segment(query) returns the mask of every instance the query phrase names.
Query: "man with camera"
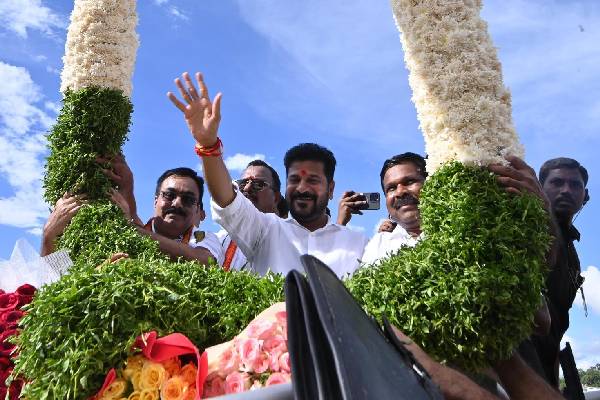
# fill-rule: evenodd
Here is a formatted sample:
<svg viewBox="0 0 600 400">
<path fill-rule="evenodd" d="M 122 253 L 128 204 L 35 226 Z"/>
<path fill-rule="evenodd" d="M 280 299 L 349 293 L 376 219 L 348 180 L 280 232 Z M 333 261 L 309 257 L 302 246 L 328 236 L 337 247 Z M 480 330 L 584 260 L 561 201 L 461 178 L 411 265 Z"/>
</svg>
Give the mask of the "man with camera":
<svg viewBox="0 0 600 400">
<path fill-rule="evenodd" d="M 239 188 L 232 185 L 230 175 L 222 159 L 222 144 L 217 135 L 220 118 L 220 93 L 211 101 L 201 74 L 196 74 L 199 93 L 188 74 L 184 72 L 183 79 L 175 79 L 183 102 L 172 93 L 167 94 L 171 101 L 183 114 L 189 129 L 196 142 L 195 151 L 202 160 L 206 180 L 212 196 L 212 211 L 215 219 L 230 235 L 250 261 L 250 269 L 262 275 L 269 271 L 285 274 L 293 269 L 303 271 L 300 255 L 311 254 L 323 261 L 340 277 L 350 274 L 357 268 L 367 239 L 360 233 L 331 222 L 326 212 L 328 201 L 332 198 L 335 184 L 333 178 L 336 162 L 332 152 L 314 143 L 302 143 L 287 150 L 284 160 L 286 171 L 286 186 L 285 197 L 292 217 L 284 220 L 272 213 L 262 213 L 244 196 L 239 194 Z"/>
</svg>

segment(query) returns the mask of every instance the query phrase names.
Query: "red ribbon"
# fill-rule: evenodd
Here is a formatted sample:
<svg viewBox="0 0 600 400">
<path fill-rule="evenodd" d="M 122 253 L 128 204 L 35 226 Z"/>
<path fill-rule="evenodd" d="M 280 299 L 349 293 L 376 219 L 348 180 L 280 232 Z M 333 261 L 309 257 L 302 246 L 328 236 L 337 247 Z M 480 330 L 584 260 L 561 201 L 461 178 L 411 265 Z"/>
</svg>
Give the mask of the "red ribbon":
<svg viewBox="0 0 600 400">
<path fill-rule="evenodd" d="M 142 350 L 142 354 L 148 359 L 155 362 L 162 362 L 168 359 L 188 354 L 195 354 L 197 360 L 198 370 L 196 378 L 196 388 L 197 390 L 195 400 L 200 400 L 208 370 L 208 361 L 206 352 L 201 354 L 196 346 L 184 335 L 179 333 L 175 333 L 159 338 L 156 332 L 152 331 L 138 337 L 135 342 L 134 347 Z M 116 371 L 112 368 L 108 373 L 100 390 L 92 399 L 99 399 L 108 386 L 116 379 Z"/>
</svg>

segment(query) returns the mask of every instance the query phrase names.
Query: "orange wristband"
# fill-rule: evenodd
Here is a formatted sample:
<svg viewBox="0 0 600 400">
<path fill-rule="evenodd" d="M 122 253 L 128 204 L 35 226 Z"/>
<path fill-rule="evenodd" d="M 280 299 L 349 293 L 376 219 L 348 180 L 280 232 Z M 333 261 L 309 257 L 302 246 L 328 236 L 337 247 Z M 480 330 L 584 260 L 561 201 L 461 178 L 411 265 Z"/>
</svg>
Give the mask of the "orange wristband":
<svg viewBox="0 0 600 400">
<path fill-rule="evenodd" d="M 194 147 L 196 154 L 200 157 L 217 157 L 223 155 L 223 145 L 221 140 L 218 137 L 215 144 L 211 146 L 206 147 L 196 143 L 195 148 Z"/>
</svg>

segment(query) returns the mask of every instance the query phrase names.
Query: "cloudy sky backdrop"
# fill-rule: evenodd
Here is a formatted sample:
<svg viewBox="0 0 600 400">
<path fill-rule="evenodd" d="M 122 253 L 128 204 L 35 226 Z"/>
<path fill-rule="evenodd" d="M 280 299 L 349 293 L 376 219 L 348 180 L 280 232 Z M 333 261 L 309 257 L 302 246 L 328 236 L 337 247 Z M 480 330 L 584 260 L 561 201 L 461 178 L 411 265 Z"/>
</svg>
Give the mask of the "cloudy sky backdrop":
<svg viewBox="0 0 600 400">
<path fill-rule="evenodd" d="M 174 89 L 173 79 L 183 71 L 204 71 L 211 93 L 224 92 L 221 136 L 225 145 L 227 163 L 235 177 L 250 159 L 264 158 L 283 175 L 282 159 L 286 149 L 302 141 L 314 141 L 333 149 L 338 161 L 335 201 L 329 205 L 335 214 L 339 197 L 344 190 L 379 191 L 378 173 L 384 158 L 405 151 L 424 152 L 407 78 L 402 52 L 388 1 L 363 0 L 302 0 L 143 0 L 138 2 L 140 46 L 133 82 L 134 115 L 129 140 L 124 151 L 134 173 L 138 206 L 142 219 L 151 216 L 155 179 L 166 169 L 178 166 L 199 167 L 192 142 L 179 113 L 166 99 L 165 92 Z M 600 2 L 593 0 L 486 0 L 483 11 L 503 65 L 505 81 L 512 91 L 515 123 L 527 150 L 526 161 L 536 169 L 549 157 L 573 156 L 589 169 L 591 200 L 575 221 L 583 236 L 578 248 L 586 281 L 584 285 L 590 316 L 585 317 L 580 299 L 572 310 L 569 337 L 580 368 L 600 363 L 600 266 L 597 248 L 600 238 L 600 163 L 597 156 L 600 145 L 600 46 Z M 60 110 L 60 73 L 71 1 L 12 0 L 0 2 L 0 257 L 8 260 L 16 239 L 23 237 L 37 247 L 48 207 L 42 200 L 40 183 L 46 152 L 44 135 Z M 353 219 L 351 225 L 370 236 L 385 213 L 382 209 Z M 215 231 L 219 229 L 208 217 L 204 229 Z"/>
</svg>

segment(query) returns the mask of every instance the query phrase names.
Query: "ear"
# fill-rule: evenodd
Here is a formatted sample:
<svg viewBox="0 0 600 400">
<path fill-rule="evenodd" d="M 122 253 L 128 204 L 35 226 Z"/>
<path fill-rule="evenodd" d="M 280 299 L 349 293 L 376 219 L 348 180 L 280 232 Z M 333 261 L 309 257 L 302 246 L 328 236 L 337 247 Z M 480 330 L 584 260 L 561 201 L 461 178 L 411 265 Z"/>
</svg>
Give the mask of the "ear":
<svg viewBox="0 0 600 400">
<path fill-rule="evenodd" d="M 584 199 L 582 205 L 582 206 L 586 204 L 590 199 L 590 197 L 588 189 L 586 187 L 585 192 Z"/>
<path fill-rule="evenodd" d="M 206 213 L 203 209 L 199 209 L 197 212 L 198 220 L 200 221 L 204 221 L 206 217 Z"/>
<path fill-rule="evenodd" d="M 333 198 L 335 185 L 335 181 L 333 179 L 329 185 L 328 192 L 329 190 L 328 196 L 329 200 L 332 200 Z"/>
<path fill-rule="evenodd" d="M 274 192 L 274 200 L 275 204 L 278 204 L 281 200 L 282 196 L 281 196 L 280 192 Z"/>
<path fill-rule="evenodd" d="M 155 196 L 154 199 L 153 207 L 156 208 L 157 202 L 158 200 L 158 196 Z"/>
</svg>

